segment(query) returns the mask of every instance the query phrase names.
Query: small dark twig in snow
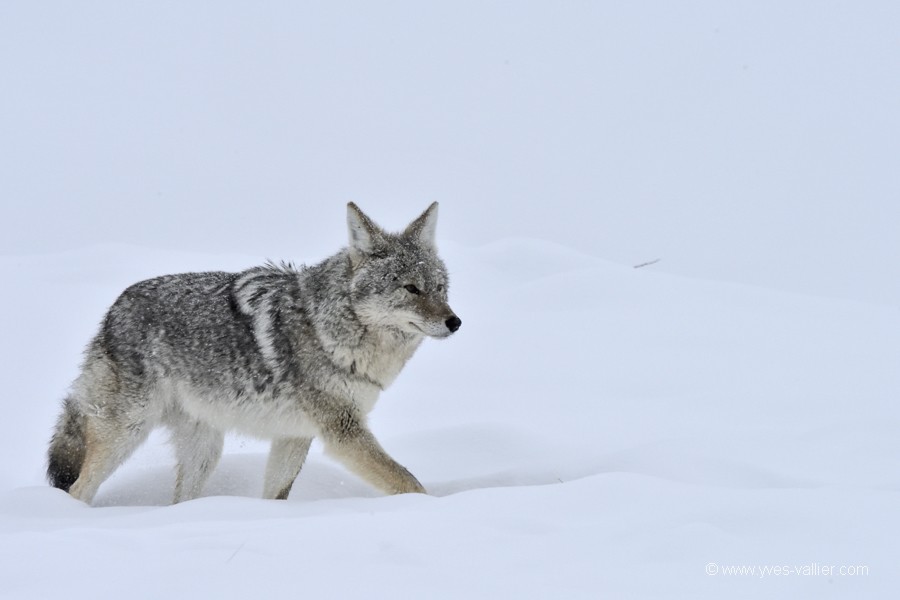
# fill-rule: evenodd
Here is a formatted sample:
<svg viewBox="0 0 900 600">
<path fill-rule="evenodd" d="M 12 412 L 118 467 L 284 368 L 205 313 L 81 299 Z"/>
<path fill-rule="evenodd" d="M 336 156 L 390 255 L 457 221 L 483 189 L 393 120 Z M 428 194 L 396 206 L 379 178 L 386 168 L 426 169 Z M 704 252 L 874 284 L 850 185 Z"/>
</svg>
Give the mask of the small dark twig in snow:
<svg viewBox="0 0 900 600">
<path fill-rule="evenodd" d="M 243 548 L 246 544 L 247 542 L 245 541 L 237 548 L 225 562 L 226 564 L 230 562 Z"/>
<path fill-rule="evenodd" d="M 634 266 L 635 269 L 641 268 L 653 265 L 659 262 L 660 262 L 661 259 L 657 259 L 650 261 L 639 264 Z"/>
</svg>

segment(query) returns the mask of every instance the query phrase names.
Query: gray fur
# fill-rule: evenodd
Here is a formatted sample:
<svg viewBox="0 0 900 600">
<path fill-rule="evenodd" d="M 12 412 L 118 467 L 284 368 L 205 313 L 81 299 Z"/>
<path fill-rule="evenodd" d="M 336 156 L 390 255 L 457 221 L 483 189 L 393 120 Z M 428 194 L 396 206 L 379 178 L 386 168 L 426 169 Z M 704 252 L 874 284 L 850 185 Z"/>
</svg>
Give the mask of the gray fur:
<svg viewBox="0 0 900 600">
<path fill-rule="evenodd" d="M 66 401 L 50 445 L 48 473 L 50 483 L 89 503 L 102 483 L 158 425 L 169 427 L 178 463 L 175 502 L 198 497 L 221 455 L 224 431 L 234 430 L 273 441 L 264 485 L 264 498 L 286 498 L 303 464 L 312 438 L 320 437 L 328 454 L 387 493 L 425 492 L 420 483 L 381 448 L 365 422 L 381 391 L 388 387 L 425 337 L 446 338 L 461 324 L 447 303 L 448 275 L 434 244 L 436 202 L 401 234 L 386 233 L 351 203 L 348 207 L 349 247 L 316 265 L 299 268 L 270 264 L 238 273 L 211 272 L 164 276 L 138 283 L 125 290 L 108 311 L 98 333 L 88 346 L 82 371 Z"/>
</svg>

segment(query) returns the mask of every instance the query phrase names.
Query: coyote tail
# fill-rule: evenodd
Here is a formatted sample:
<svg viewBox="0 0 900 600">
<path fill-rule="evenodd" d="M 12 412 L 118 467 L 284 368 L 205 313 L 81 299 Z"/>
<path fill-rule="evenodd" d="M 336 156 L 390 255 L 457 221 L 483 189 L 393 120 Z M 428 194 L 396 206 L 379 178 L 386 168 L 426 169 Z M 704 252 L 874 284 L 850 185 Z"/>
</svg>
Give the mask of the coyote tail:
<svg viewBox="0 0 900 600">
<path fill-rule="evenodd" d="M 67 397 L 63 404 L 63 408 L 50 443 L 48 459 L 47 477 L 52 486 L 68 492 L 79 476 L 85 456 L 86 442 L 85 429 L 85 416 L 80 410 L 77 404 L 71 397 Z"/>
</svg>

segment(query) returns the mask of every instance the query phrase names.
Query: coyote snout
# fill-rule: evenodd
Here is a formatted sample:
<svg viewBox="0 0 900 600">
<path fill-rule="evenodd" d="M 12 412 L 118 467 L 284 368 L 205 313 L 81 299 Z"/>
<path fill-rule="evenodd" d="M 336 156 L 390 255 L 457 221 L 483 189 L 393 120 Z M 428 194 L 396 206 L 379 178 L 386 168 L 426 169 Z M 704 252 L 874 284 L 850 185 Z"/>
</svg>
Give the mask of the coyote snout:
<svg viewBox="0 0 900 600">
<path fill-rule="evenodd" d="M 462 322 L 460 318 L 451 312 L 449 317 L 443 317 L 433 320 L 427 320 L 418 319 L 408 321 L 409 329 L 410 332 L 423 334 L 432 338 L 441 339 L 449 337 L 459 329 Z"/>
<path fill-rule="evenodd" d="M 455 333 L 460 327 L 462 323 L 461 319 L 455 315 L 453 315 L 444 322 L 447 328 L 451 333 Z"/>
<path fill-rule="evenodd" d="M 417 324 L 411 321 L 410 323 L 415 330 L 428 336 L 434 338 L 441 339 L 449 337 L 459 329 L 462 322 L 459 317 L 452 313 L 451 316 L 444 318 L 443 322 L 439 321 L 432 323 Z"/>
</svg>

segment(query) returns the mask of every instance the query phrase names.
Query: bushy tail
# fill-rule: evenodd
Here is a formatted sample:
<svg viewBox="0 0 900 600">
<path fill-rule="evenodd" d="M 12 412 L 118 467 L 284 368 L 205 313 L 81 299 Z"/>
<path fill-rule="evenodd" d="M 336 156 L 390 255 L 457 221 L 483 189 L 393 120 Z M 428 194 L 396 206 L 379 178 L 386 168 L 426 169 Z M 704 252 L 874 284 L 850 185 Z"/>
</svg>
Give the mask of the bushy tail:
<svg viewBox="0 0 900 600">
<path fill-rule="evenodd" d="M 85 456 L 86 441 L 85 434 L 85 417 L 74 400 L 70 397 L 65 399 L 62 413 L 59 417 L 55 431 L 51 439 L 48 455 L 47 477 L 52 486 L 68 492 L 79 476 Z"/>
</svg>

